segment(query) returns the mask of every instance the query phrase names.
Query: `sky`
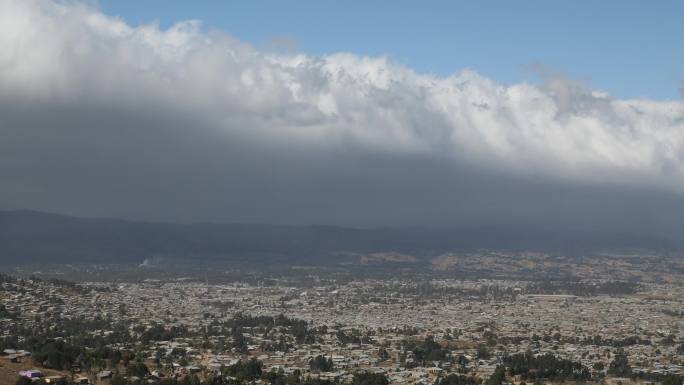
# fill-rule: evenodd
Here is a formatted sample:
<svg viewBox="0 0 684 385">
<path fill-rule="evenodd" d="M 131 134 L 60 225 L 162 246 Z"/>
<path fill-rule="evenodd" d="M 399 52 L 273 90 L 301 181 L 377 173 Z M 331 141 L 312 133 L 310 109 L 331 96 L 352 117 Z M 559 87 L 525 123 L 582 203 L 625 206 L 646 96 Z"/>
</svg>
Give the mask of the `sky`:
<svg viewBox="0 0 684 385">
<path fill-rule="evenodd" d="M 538 67 L 588 81 L 595 87 L 624 98 L 676 99 L 680 97 L 679 89 L 684 83 L 684 50 L 680 48 L 684 25 L 681 21 L 684 5 L 681 1 L 656 1 L 646 5 L 639 0 L 579 1 L 428 1 L 342 1 L 319 0 L 289 1 L 224 1 L 220 0 L 180 1 L 154 0 L 99 0 L 98 4 L 105 13 L 120 17 L 134 25 L 156 22 L 163 28 L 183 20 L 193 19 L 202 21 L 204 29 L 219 29 L 263 49 L 291 49 L 317 55 L 344 52 L 374 56 L 386 56 L 420 72 L 447 75 L 467 67 L 504 84 L 538 80 Z"/>
<path fill-rule="evenodd" d="M 33 209 L 81 216 L 179 222 L 237 222 L 358 226 L 479 226 L 483 225 L 565 227 L 684 238 L 679 230 L 684 226 L 684 103 L 680 94 L 682 57 L 675 38 L 681 35 L 675 3 L 659 2 L 657 6 L 624 2 L 613 8 L 586 3 L 560 4 L 524 2 L 431 3 L 429 9 L 402 2 L 372 9 L 349 3 L 263 2 L 133 2 L 26 0 L 0 0 L 0 209 Z"/>
</svg>

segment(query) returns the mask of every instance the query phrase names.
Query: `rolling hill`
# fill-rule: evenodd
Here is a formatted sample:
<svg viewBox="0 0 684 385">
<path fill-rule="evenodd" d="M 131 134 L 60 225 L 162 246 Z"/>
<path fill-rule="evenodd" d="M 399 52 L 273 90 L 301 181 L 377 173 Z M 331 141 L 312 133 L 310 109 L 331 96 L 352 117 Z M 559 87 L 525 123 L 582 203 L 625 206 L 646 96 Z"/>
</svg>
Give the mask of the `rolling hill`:
<svg viewBox="0 0 684 385">
<path fill-rule="evenodd" d="M 138 263 L 146 258 L 154 257 L 213 260 L 256 260 L 274 263 L 340 263 L 340 256 L 385 252 L 396 252 L 421 258 L 434 256 L 444 252 L 484 249 L 519 251 L 525 250 L 546 251 L 572 254 L 611 249 L 673 250 L 681 248 L 682 244 L 671 240 L 654 237 L 612 233 L 598 233 L 580 230 L 538 229 L 526 227 L 399 228 L 380 228 L 364 229 L 327 226 L 296 226 L 249 224 L 216 224 L 208 223 L 186 224 L 158 223 L 96 218 L 82 218 L 32 211 L 19 210 L 15 211 L 0 211 L 0 262 L 7 263 Z"/>
</svg>

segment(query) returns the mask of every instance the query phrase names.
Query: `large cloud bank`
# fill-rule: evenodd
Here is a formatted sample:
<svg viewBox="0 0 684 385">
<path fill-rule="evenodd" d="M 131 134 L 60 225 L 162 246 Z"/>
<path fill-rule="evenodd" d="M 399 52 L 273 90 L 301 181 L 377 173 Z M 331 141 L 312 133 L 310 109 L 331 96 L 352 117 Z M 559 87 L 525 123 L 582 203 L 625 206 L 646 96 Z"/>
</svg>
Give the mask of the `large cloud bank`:
<svg viewBox="0 0 684 385">
<path fill-rule="evenodd" d="M 665 227 L 677 222 L 679 213 L 673 212 L 684 189 L 684 105 L 681 101 L 619 100 L 579 82 L 550 76 L 539 86 L 528 84 L 502 85 L 469 69 L 444 78 L 421 74 L 385 59 L 342 53 L 323 57 L 263 52 L 218 31 L 203 33 L 197 21 L 182 22 L 164 31 L 153 25 L 134 27 L 80 3 L 39 0 L 0 0 L 0 174 L 10 185 L 0 195 L 0 203 L 8 207 L 32 207 L 96 215 L 120 215 L 152 219 L 323 222 L 354 224 L 441 223 L 502 220 L 538 222 L 549 216 L 583 225 L 582 215 L 605 209 L 606 224 L 655 222 Z M 624 218 L 622 208 L 634 214 Z"/>
</svg>

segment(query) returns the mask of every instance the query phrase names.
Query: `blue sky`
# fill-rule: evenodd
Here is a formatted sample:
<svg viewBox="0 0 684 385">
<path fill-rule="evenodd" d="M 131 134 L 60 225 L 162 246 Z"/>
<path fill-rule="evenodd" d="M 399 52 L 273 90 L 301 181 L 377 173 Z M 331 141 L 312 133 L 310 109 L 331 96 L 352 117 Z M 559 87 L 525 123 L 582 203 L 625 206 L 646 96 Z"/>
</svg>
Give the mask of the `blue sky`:
<svg viewBox="0 0 684 385">
<path fill-rule="evenodd" d="M 684 82 L 684 22 L 684 1 L 471 1 L 345 1 L 230 1 L 208 0 L 186 1 L 152 0 L 98 0 L 99 6 L 107 14 L 121 17 L 133 25 L 157 22 L 164 28 L 180 20 L 200 19 L 206 29 L 219 28 L 258 47 L 272 48 L 274 39 L 285 37 L 297 41 L 297 51 L 313 54 L 323 54 L 343 51 L 372 56 L 385 55 L 418 71 L 444 75 L 469 67 L 500 82 L 538 81 L 532 67 L 537 64 L 573 78 L 587 80 L 592 86 L 622 98 L 681 99 L 680 90 Z"/>
</svg>

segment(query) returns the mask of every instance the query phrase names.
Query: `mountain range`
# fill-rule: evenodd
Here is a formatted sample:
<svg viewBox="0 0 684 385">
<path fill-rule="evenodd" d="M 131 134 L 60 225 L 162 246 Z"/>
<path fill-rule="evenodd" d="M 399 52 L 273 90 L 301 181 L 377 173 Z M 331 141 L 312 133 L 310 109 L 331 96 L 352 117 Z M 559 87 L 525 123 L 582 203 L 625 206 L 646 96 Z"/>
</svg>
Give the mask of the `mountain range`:
<svg viewBox="0 0 684 385">
<path fill-rule="evenodd" d="M 661 251 L 682 249 L 682 242 L 656 237 L 573 229 L 491 226 L 448 228 L 350 228 L 318 225 L 298 226 L 255 224 L 226 224 L 206 223 L 184 224 L 145 222 L 102 218 L 84 218 L 26 210 L 0 211 L 0 262 L 16 264 L 29 263 L 139 263 L 148 258 L 180 258 L 187 260 L 265 261 L 271 263 L 312 263 L 331 264 L 373 253 L 399 253 L 427 259 L 442 253 L 479 250 L 538 251 L 572 254 L 579 254 L 618 249 Z"/>
</svg>

